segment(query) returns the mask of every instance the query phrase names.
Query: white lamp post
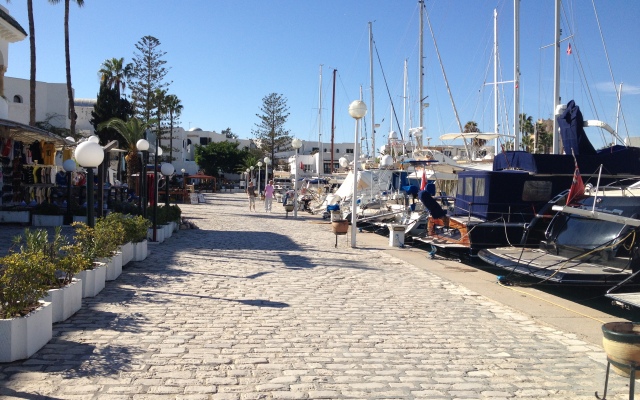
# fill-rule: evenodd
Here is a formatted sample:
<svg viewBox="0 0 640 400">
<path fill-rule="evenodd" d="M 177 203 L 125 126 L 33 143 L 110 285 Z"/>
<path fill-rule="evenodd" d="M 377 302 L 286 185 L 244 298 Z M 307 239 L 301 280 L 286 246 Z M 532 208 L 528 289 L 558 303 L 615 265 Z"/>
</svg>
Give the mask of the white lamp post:
<svg viewBox="0 0 640 400">
<path fill-rule="evenodd" d="M 246 189 L 248 192 L 248 187 L 250 176 L 249 177 L 250 169 L 248 168 L 245 170 L 246 174 Z"/>
<path fill-rule="evenodd" d="M 170 163 L 163 163 L 161 166 L 161 173 L 165 176 L 166 196 L 166 200 L 165 205 L 168 209 L 169 205 L 169 197 L 170 193 L 169 186 L 169 180 L 170 176 L 174 173 L 175 169 L 173 165 Z"/>
<path fill-rule="evenodd" d="M 184 168 L 181 169 L 183 184 L 182 189 L 185 189 L 186 181 L 186 177 L 185 175 L 186 169 Z M 183 200 L 184 202 L 184 199 Z"/>
<path fill-rule="evenodd" d="M 260 160 L 257 164 L 258 168 L 258 189 L 259 195 L 261 192 L 261 167 L 263 164 Z"/>
<path fill-rule="evenodd" d="M 145 185 L 146 187 L 146 163 L 145 154 L 149 148 L 149 142 L 145 139 L 141 139 L 136 142 L 136 147 L 141 153 L 141 163 L 140 182 L 140 186 L 139 201 L 141 214 L 146 218 L 146 210 L 147 206 Z"/>
<path fill-rule="evenodd" d="M 265 157 L 263 161 L 264 161 L 265 165 L 265 188 L 269 180 L 268 167 L 271 163 L 271 159 L 269 157 Z"/>
<path fill-rule="evenodd" d="M 86 141 L 77 146 L 74 153 L 76 160 L 80 166 L 87 168 L 88 172 L 87 183 L 87 223 L 90 227 L 94 227 L 94 201 L 93 197 L 94 181 L 94 176 L 93 169 L 101 164 L 104 158 L 104 150 L 99 144 L 92 141 Z"/>
<path fill-rule="evenodd" d="M 250 179 L 252 183 L 253 181 L 253 172 L 255 168 L 256 167 L 252 166 L 250 168 Z"/>
<path fill-rule="evenodd" d="M 355 119 L 355 123 L 354 156 L 354 165 L 353 172 L 354 176 L 353 180 L 352 199 L 351 222 L 351 247 L 356 248 L 357 212 L 357 189 L 359 146 L 359 120 L 365 116 L 367 112 L 366 104 L 361 100 L 354 100 L 349 106 L 348 110 L 351 117 Z"/>
<path fill-rule="evenodd" d="M 294 218 L 297 218 L 298 200 L 297 202 L 298 196 L 297 188 L 298 166 L 298 151 L 302 146 L 302 142 L 300 139 L 294 138 L 291 144 L 296 151 L 295 155 L 295 159 L 294 188 Z"/>
</svg>

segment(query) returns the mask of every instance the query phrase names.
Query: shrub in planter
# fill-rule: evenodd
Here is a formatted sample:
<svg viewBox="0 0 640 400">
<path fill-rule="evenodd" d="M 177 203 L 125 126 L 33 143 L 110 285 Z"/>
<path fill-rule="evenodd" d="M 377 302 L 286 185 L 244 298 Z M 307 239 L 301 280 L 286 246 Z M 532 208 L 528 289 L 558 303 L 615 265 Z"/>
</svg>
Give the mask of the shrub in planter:
<svg viewBox="0 0 640 400">
<path fill-rule="evenodd" d="M 112 204 L 112 208 L 114 212 L 125 214 L 135 215 L 139 215 L 139 211 L 137 206 L 133 203 L 125 201 L 114 201 Z"/>
<path fill-rule="evenodd" d="M 96 222 L 94 230 L 94 235 L 96 247 L 96 255 L 98 258 L 111 257 L 116 252 L 118 248 L 124 241 L 125 232 L 123 224 L 116 218 L 110 218 L 108 216 L 103 218 L 99 218 Z"/>
<path fill-rule="evenodd" d="M 14 252 L 0 258 L 0 319 L 7 319 L 26 315 L 40 306 L 39 299 L 45 296 L 49 288 L 48 281 L 55 271 L 55 266 L 45 258 L 42 252 Z"/>
<path fill-rule="evenodd" d="M 142 241 L 146 239 L 148 230 L 152 225 L 149 220 L 141 216 L 125 216 L 124 220 L 125 240 L 133 243 L 137 243 Z"/>
<path fill-rule="evenodd" d="M 73 240 L 74 244 L 78 246 L 81 256 L 92 261 L 97 258 L 97 249 L 94 229 L 90 227 L 86 224 L 81 222 L 75 222 L 71 224 L 75 230 Z M 91 269 L 94 265 L 88 265 L 86 269 Z"/>
</svg>

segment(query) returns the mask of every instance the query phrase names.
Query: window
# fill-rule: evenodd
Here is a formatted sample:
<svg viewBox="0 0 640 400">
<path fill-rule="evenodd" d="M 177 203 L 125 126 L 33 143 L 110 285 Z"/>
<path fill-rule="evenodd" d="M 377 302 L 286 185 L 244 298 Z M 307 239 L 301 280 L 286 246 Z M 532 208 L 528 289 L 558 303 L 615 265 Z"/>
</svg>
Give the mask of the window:
<svg viewBox="0 0 640 400">
<path fill-rule="evenodd" d="M 325 152 L 328 152 L 328 150 L 329 149 L 325 148 L 324 147 L 323 152 L 327 153 Z"/>
<path fill-rule="evenodd" d="M 485 178 L 476 178 L 474 184 L 475 188 L 474 192 L 474 196 L 481 196 L 479 197 L 485 196 Z"/>
<path fill-rule="evenodd" d="M 522 198 L 523 201 L 549 201 L 551 198 L 553 193 L 552 190 L 552 181 L 526 181 L 524 184 Z"/>
<path fill-rule="evenodd" d="M 312 147 L 311 152 L 318 152 L 319 148 L 317 147 Z"/>
<path fill-rule="evenodd" d="M 339 153 L 340 151 L 340 149 L 336 148 L 336 153 Z"/>
<path fill-rule="evenodd" d="M 211 142 L 211 139 L 206 137 L 200 137 L 200 145 L 202 145 L 204 146 Z"/>
<path fill-rule="evenodd" d="M 14 103 L 23 103 L 22 97 L 18 95 L 14 95 L 13 100 Z"/>
<path fill-rule="evenodd" d="M 354 150 L 355 149 L 346 149 L 346 153 L 349 154 L 353 154 Z"/>
</svg>

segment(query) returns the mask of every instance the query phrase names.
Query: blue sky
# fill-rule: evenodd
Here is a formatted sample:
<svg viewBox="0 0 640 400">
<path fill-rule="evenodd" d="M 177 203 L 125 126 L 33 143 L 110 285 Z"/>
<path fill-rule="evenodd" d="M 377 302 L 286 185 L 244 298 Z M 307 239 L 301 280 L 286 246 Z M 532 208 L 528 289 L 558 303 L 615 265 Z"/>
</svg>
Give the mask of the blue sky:
<svg viewBox="0 0 640 400">
<path fill-rule="evenodd" d="M 106 58 L 123 57 L 130 63 L 138 40 L 147 34 L 159 39 L 167 61 L 169 92 L 180 97 L 184 108 L 180 123 L 186 130 L 192 127 L 220 131 L 228 127 L 242 138 L 251 138 L 263 98 L 273 91 L 286 97 L 290 113 L 286 128 L 303 140 L 318 140 L 319 130 L 325 142 L 330 140 L 333 69 L 337 69 L 335 108 L 335 141 L 352 141 L 354 124 L 347 111 L 349 102 L 359 98 L 362 85 L 363 99 L 370 107 L 368 22 L 372 20 L 376 54 L 374 64 L 375 120 L 381 125 L 376 134 L 376 148 L 385 140 L 389 129 L 391 99 L 403 127 L 403 62 L 408 61 L 408 101 L 406 127 L 417 125 L 418 61 L 418 0 L 269 0 L 173 0 L 86 0 L 82 9 L 72 2 L 70 21 L 72 79 L 76 98 L 96 98 L 99 84 L 97 72 Z M 499 12 L 499 53 L 503 81 L 513 80 L 513 0 L 425 0 L 434 35 L 425 20 L 425 94 L 429 105 L 424 114 L 426 136 L 431 137 L 431 144 L 440 144 L 439 135 L 459 131 L 434 47 L 435 37 L 461 123 L 474 119 L 484 133 L 494 131 L 492 87 L 482 83 L 492 83 L 493 8 Z M 611 67 L 610 73 L 591 0 L 566 0 L 563 5 L 563 38 L 573 32 L 571 57 L 565 53 L 568 42 L 562 43 L 561 90 L 563 102 L 574 98 L 587 119 L 601 119 L 615 127 L 617 106 L 611 71 L 617 84 L 623 81 L 621 134 L 635 136 L 635 128 L 640 122 L 639 27 L 640 1 L 594 0 Z M 553 50 L 540 48 L 553 42 L 554 0 L 522 0 L 521 5 L 521 111 L 536 118 L 550 118 L 552 110 Z M 34 1 L 37 49 L 37 80 L 49 82 L 65 82 L 63 4 L 52 5 L 43 0 Z M 29 39 L 11 45 L 7 76 L 29 79 Z M 513 121 L 512 84 L 504 84 L 500 111 L 502 132 Z M 14 1 L 5 5 L 16 20 L 28 31 L 26 2 Z M 597 148 L 611 139 L 589 129 L 589 135 Z M 321 114 L 319 110 L 319 70 L 323 68 Z M 580 71 L 584 69 L 589 90 L 581 83 Z M 365 117 L 370 138 L 369 115 Z"/>
</svg>

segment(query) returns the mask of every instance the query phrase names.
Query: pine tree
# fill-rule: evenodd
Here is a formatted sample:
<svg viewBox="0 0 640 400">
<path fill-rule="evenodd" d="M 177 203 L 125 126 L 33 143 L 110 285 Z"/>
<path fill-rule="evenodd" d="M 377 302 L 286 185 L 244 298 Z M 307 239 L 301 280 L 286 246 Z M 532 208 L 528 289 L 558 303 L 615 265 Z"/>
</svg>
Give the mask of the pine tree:
<svg viewBox="0 0 640 400">
<path fill-rule="evenodd" d="M 131 92 L 131 97 L 136 114 L 145 124 L 149 124 L 157 107 L 157 102 L 154 94 L 158 90 L 163 90 L 169 86 L 172 82 L 165 82 L 164 79 L 168 72 L 164 66 L 167 62 L 161 58 L 167 54 L 159 50 L 160 42 L 157 38 L 151 36 L 145 36 L 135 45 L 137 52 L 134 53 L 132 74 L 128 81 L 128 85 Z"/>
<path fill-rule="evenodd" d="M 262 114 L 255 114 L 261 120 L 251 132 L 256 138 L 259 143 L 259 148 L 266 154 L 270 155 L 271 160 L 275 160 L 275 152 L 278 150 L 285 150 L 289 148 L 292 139 L 289 131 L 285 129 L 285 125 L 289 116 L 287 101 L 281 94 L 271 93 L 262 99 L 263 103 L 261 107 Z"/>
</svg>

